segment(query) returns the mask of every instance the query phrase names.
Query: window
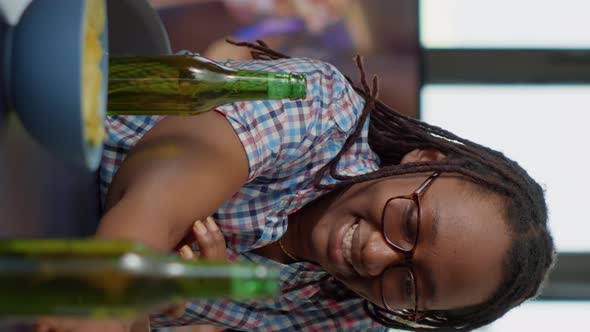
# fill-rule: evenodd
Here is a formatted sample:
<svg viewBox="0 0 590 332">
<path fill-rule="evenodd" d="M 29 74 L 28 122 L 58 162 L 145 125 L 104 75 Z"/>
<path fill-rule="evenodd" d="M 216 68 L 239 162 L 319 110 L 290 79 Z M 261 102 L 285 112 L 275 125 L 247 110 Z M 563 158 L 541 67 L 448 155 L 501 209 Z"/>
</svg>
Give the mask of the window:
<svg viewBox="0 0 590 332">
<path fill-rule="evenodd" d="M 581 208 L 585 205 L 588 199 L 587 191 L 590 186 L 590 177 L 584 176 L 586 167 L 590 162 L 587 145 L 590 140 L 586 129 L 590 119 L 590 113 L 587 108 L 590 103 L 590 85 L 437 85 L 424 86 L 421 96 L 421 118 L 427 122 L 445 128 L 463 137 L 504 152 L 509 157 L 517 161 L 540 183 L 545 187 L 550 216 L 549 221 L 559 251 L 590 251 L 590 243 L 587 232 L 581 232 L 590 220 L 590 210 Z"/>
<path fill-rule="evenodd" d="M 421 26 L 421 40 L 424 46 L 430 48 L 590 48 L 590 21 L 586 17 L 590 10 L 590 2 L 583 0 L 542 1 L 536 0 L 496 0 L 492 1 L 474 0 L 422 0 L 420 4 Z"/>
<path fill-rule="evenodd" d="M 526 303 L 508 313 L 502 318 L 490 325 L 479 329 L 480 332 L 530 331 L 541 332 L 552 332 L 564 330 L 564 327 L 574 327 L 574 329 L 584 330 L 583 326 L 587 326 L 587 313 L 590 312 L 590 302 L 575 302 L 561 301 L 557 302 L 537 301 L 532 302 Z"/>
</svg>

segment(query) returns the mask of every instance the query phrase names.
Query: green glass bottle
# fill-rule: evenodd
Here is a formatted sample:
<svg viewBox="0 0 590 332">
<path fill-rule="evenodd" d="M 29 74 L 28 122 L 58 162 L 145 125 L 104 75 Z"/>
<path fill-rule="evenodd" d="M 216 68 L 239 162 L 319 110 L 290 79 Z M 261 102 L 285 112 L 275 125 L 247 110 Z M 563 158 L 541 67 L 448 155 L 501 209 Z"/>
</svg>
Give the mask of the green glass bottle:
<svg viewBox="0 0 590 332">
<path fill-rule="evenodd" d="M 276 296 L 279 291 L 278 270 L 263 265 L 197 261 L 187 261 L 178 257 L 164 256 L 143 246 L 123 241 L 39 239 L 24 240 L 0 240 L 0 318 L 24 318 L 42 315 L 65 315 L 69 316 L 130 318 L 178 301 L 194 298 L 220 298 L 247 299 Z"/>
<path fill-rule="evenodd" d="M 107 115 L 191 115 L 207 111 L 226 103 L 245 100 L 294 99 L 304 98 L 306 94 L 306 82 L 305 75 L 299 74 L 241 70 L 229 68 L 205 58 L 194 55 L 174 55 L 166 56 L 110 57 L 109 62 Z"/>
</svg>

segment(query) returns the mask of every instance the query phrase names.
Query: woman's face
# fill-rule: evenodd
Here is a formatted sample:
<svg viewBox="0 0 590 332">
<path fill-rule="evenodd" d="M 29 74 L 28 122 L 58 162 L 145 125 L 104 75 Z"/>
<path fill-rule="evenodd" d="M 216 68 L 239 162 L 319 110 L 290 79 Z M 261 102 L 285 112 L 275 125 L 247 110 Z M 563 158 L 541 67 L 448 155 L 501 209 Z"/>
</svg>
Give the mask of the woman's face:
<svg viewBox="0 0 590 332">
<path fill-rule="evenodd" d="M 418 239 L 413 257 L 419 311 L 456 309 L 481 303 L 490 298 L 500 284 L 503 260 L 509 246 L 510 238 L 504 219 L 500 199 L 494 195 L 483 193 L 456 174 L 442 173 L 420 197 L 421 220 Z M 404 289 L 404 277 L 393 272 L 386 281 L 381 279 L 385 269 L 405 264 L 406 260 L 403 252 L 394 250 L 384 237 L 382 231 L 382 217 L 384 206 L 391 197 L 412 194 L 429 175 L 425 173 L 400 176 L 357 184 L 316 206 L 310 206 L 311 211 L 315 210 L 317 221 L 312 225 L 310 243 L 306 244 L 308 258 L 316 262 L 355 292 L 379 306 L 383 306 L 381 295 L 383 281 L 388 289 Z M 412 308 L 414 302 L 399 298 L 399 302 L 389 304 L 393 309 Z"/>
</svg>

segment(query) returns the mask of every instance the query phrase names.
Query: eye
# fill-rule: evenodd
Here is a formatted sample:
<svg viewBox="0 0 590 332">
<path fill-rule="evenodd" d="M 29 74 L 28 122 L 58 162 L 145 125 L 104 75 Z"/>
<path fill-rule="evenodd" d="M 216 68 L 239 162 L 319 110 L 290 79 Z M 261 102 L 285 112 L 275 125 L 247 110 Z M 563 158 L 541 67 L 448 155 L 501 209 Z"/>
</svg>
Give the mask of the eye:
<svg viewBox="0 0 590 332">
<path fill-rule="evenodd" d="M 413 244 L 415 241 L 417 233 L 417 225 L 418 221 L 417 210 L 416 205 L 413 203 L 408 205 L 404 212 L 403 219 L 403 229 L 402 231 L 407 242 Z"/>
<path fill-rule="evenodd" d="M 415 297 L 414 292 L 415 291 L 414 284 L 414 278 L 410 270 L 408 268 L 403 281 L 403 293 L 406 298 L 409 302 L 414 301 Z"/>
</svg>

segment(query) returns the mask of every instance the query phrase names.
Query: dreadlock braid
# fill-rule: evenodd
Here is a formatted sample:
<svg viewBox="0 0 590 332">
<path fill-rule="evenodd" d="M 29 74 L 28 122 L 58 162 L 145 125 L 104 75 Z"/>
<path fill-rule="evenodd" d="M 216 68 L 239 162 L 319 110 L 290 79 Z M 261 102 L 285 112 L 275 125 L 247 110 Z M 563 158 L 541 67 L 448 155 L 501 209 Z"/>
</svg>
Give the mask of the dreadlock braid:
<svg viewBox="0 0 590 332">
<path fill-rule="evenodd" d="M 512 243 L 503 263 L 503 281 L 493 296 L 482 304 L 456 310 L 427 311 L 419 324 L 406 321 L 407 313 L 404 309 L 391 313 L 365 300 L 364 307 L 369 316 L 385 326 L 420 331 L 468 331 L 488 324 L 527 299 L 535 297 L 542 287 L 555 261 L 555 251 L 553 241 L 547 226 L 547 209 L 542 188 L 516 163 L 499 152 L 467 140 L 439 127 L 433 126 L 396 112 L 378 100 L 378 79 L 374 76 L 370 87 L 367 81 L 362 59 L 358 56 L 354 58 L 360 73 L 361 87 L 356 86 L 350 78 L 346 77 L 351 85 L 365 100 L 365 105 L 353 132 L 347 139 L 336 157 L 323 166 L 314 177 L 313 184 L 317 189 L 331 190 L 370 180 L 405 174 L 423 172 L 453 172 L 461 174 L 483 191 L 500 195 L 506 209 L 505 215 L 512 238 Z M 346 176 L 337 174 L 336 166 L 341 157 L 359 137 L 364 123 L 370 115 L 368 139 L 370 147 L 381 158 L 380 168 L 376 171 L 356 176 Z M 445 160 L 399 164 L 402 157 L 415 148 L 439 150 L 448 156 Z M 228 40 L 233 45 L 248 47 L 254 59 L 271 60 L 289 57 L 270 49 L 262 40 L 255 43 L 240 43 Z M 322 184 L 321 179 L 327 174 L 340 182 L 334 184 Z"/>
</svg>

